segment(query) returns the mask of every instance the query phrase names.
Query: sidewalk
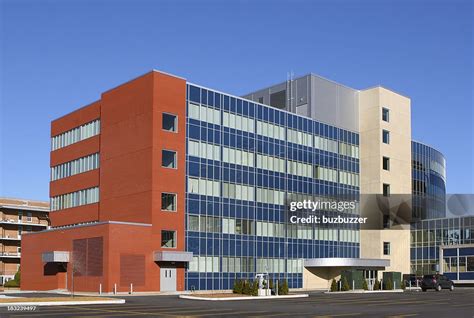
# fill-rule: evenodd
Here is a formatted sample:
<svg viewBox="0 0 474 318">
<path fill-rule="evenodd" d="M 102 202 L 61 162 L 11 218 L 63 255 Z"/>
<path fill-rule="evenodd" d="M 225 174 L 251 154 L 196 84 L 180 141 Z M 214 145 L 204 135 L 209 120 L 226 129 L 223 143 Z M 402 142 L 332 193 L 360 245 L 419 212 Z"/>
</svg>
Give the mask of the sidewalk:
<svg viewBox="0 0 474 318">
<path fill-rule="evenodd" d="M 121 304 L 125 303 L 125 299 L 115 299 L 99 297 L 38 297 L 17 297 L 1 295 L 4 297 L 0 297 L 0 307 L 15 306 L 54 306 L 77 305 L 85 305 L 108 304 Z"/>
</svg>

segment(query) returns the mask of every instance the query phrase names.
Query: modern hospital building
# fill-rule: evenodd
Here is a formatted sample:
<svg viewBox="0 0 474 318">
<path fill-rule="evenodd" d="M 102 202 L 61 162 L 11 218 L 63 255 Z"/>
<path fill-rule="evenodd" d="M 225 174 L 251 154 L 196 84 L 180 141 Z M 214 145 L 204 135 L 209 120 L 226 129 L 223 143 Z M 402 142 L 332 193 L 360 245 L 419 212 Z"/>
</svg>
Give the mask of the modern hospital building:
<svg viewBox="0 0 474 318">
<path fill-rule="evenodd" d="M 379 86 L 361 90 L 353 89 L 312 74 L 294 79 L 238 97 L 190 83 L 185 79 L 158 71 L 153 71 L 103 93 L 99 100 L 53 121 L 51 127 L 50 230 L 24 235 L 22 242 L 22 290 L 71 289 L 74 278 L 74 290 L 113 292 L 140 291 L 231 290 L 235 279 L 253 279 L 256 273 L 268 273 L 271 279 L 287 279 L 290 288 L 326 288 L 342 269 L 363 269 L 367 278 L 380 277 L 383 271 L 411 272 L 410 249 L 410 222 L 444 216 L 445 184 L 445 159 L 439 151 L 411 139 L 411 103 L 408 97 Z M 325 198 L 334 200 L 342 198 L 359 202 L 357 210 L 343 211 L 317 210 L 314 215 L 339 216 L 366 216 L 377 226 L 361 229 L 359 224 L 296 224 L 289 222 L 289 202 Z M 413 197 L 413 202 L 403 203 L 409 212 L 408 222 L 400 222 L 396 213 L 372 213 L 372 207 L 397 196 Z"/>
</svg>

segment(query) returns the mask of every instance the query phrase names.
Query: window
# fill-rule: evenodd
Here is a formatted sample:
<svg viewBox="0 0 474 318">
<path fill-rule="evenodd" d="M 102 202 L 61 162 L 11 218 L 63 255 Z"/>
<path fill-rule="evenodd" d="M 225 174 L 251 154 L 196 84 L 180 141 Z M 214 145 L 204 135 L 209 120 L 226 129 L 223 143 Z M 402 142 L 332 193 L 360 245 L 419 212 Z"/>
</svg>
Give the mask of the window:
<svg viewBox="0 0 474 318">
<path fill-rule="evenodd" d="M 467 261 L 467 271 L 473 271 L 474 273 L 474 256 L 468 256 L 466 257 Z"/>
<path fill-rule="evenodd" d="M 272 93 L 270 95 L 270 105 L 277 108 L 282 109 L 284 109 L 286 105 L 286 90 L 283 90 L 278 92 Z"/>
<path fill-rule="evenodd" d="M 382 108 L 382 120 L 386 122 L 389 122 L 389 109 L 385 108 Z"/>
<path fill-rule="evenodd" d="M 177 132 L 177 116 L 172 114 L 164 113 L 162 115 L 162 129 L 171 132 Z"/>
<path fill-rule="evenodd" d="M 100 120 L 96 120 L 91 122 L 75 128 L 58 135 L 51 138 L 51 145 L 53 151 L 67 146 L 74 143 L 78 142 L 96 135 L 100 133 Z"/>
<path fill-rule="evenodd" d="M 95 187 L 74 192 L 57 196 L 51 198 L 51 211 L 61 210 L 78 206 L 95 203 L 99 201 L 99 188 Z"/>
<path fill-rule="evenodd" d="M 390 169 L 390 158 L 387 157 L 383 157 L 383 169 L 389 171 Z"/>
<path fill-rule="evenodd" d="M 387 197 L 390 196 L 390 186 L 389 184 L 385 184 L 384 182 L 383 187 L 383 196 Z"/>
<path fill-rule="evenodd" d="M 166 248 L 176 248 L 176 231 L 162 230 L 161 233 L 161 247 Z"/>
<path fill-rule="evenodd" d="M 99 157 L 99 153 L 95 153 L 84 157 L 57 165 L 51 168 L 51 181 L 53 181 L 88 171 L 99 168 L 99 164 L 100 162 Z"/>
<path fill-rule="evenodd" d="M 390 242 L 383 242 L 383 255 L 390 255 Z"/>
<path fill-rule="evenodd" d="M 258 103 L 259 103 L 263 104 L 264 102 L 264 97 L 259 97 L 258 99 Z"/>
<path fill-rule="evenodd" d="M 177 167 L 176 158 L 176 152 L 174 151 L 166 150 L 162 150 L 162 167 L 169 168 L 175 168 Z"/>
<path fill-rule="evenodd" d="M 161 209 L 167 211 L 176 211 L 176 194 L 170 193 L 162 193 L 161 196 Z"/>
<path fill-rule="evenodd" d="M 382 137 L 383 143 L 388 144 L 390 143 L 390 132 L 386 130 L 383 130 L 382 133 Z"/>
<path fill-rule="evenodd" d="M 32 212 L 28 212 L 27 215 L 27 220 L 26 218 L 27 222 L 31 222 L 32 220 Z"/>
</svg>

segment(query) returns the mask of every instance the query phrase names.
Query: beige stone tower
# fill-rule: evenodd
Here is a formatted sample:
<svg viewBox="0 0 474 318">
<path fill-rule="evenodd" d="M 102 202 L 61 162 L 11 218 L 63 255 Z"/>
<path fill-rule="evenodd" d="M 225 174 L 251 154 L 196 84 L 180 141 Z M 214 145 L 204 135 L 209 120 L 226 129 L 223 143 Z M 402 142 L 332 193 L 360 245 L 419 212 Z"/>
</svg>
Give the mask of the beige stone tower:
<svg viewBox="0 0 474 318">
<path fill-rule="evenodd" d="M 361 214 L 369 218 L 371 225 L 366 229 L 361 230 L 360 241 L 361 258 L 390 259 L 390 265 L 385 271 L 397 271 L 406 274 L 410 274 L 410 225 L 393 225 L 388 216 L 384 218 L 382 214 L 377 212 L 378 208 L 374 194 L 382 194 L 384 200 L 397 200 L 411 197 L 411 100 L 406 97 L 382 87 L 375 87 L 359 91 L 360 154 L 360 172 Z"/>
</svg>

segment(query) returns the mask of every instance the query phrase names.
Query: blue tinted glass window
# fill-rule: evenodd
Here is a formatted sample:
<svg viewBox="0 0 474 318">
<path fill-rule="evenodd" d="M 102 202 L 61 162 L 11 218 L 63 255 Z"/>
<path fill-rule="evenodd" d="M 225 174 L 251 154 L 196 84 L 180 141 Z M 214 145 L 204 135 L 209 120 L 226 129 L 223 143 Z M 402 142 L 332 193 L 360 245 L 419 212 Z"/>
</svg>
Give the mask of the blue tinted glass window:
<svg viewBox="0 0 474 318">
<path fill-rule="evenodd" d="M 189 92 L 190 91 L 189 99 L 194 102 L 199 103 L 200 103 L 200 88 L 194 86 L 190 86 Z"/>
<path fill-rule="evenodd" d="M 203 89 L 201 91 L 201 103 L 203 104 L 207 104 L 207 90 Z"/>
</svg>

